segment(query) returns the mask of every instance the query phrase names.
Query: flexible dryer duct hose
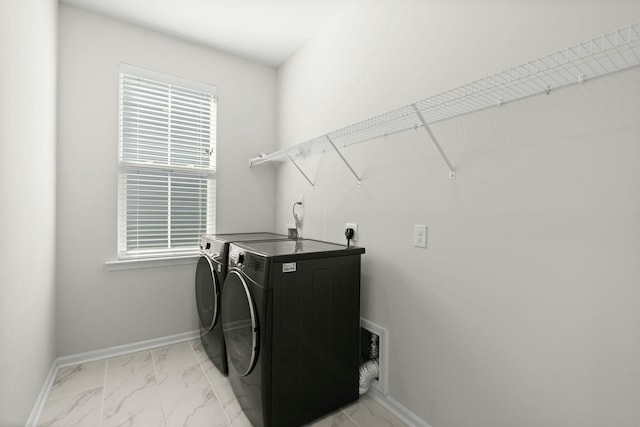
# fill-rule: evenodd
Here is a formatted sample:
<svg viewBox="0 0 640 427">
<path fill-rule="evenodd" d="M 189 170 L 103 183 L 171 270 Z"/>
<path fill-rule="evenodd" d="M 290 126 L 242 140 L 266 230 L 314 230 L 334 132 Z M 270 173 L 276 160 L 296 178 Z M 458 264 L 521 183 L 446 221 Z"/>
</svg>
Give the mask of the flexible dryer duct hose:
<svg viewBox="0 0 640 427">
<path fill-rule="evenodd" d="M 359 394 L 362 395 L 368 391 L 373 380 L 379 376 L 379 369 L 377 360 L 369 360 L 361 365 L 360 369 L 359 390 Z"/>
</svg>

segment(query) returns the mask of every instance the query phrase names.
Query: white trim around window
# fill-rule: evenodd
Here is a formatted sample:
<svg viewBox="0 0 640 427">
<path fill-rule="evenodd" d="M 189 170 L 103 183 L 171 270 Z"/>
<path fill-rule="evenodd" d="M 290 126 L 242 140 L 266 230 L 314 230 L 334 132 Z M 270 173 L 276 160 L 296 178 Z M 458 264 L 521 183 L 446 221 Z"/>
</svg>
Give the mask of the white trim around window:
<svg viewBox="0 0 640 427">
<path fill-rule="evenodd" d="M 159 73 L 121 63 L 120 80 L 118 220 L 118 246 L 117 261 L 107 263 L 107 267 L 117 265 L 142 265 L 141 260 L 167 265 L 171 259 L 193 258 L 198 252 L 198 240 L 201 234 L 215 233 L 216 153 L 216 123 L 217 103 L 215 86 L 209 85 Z"/>
</svg>

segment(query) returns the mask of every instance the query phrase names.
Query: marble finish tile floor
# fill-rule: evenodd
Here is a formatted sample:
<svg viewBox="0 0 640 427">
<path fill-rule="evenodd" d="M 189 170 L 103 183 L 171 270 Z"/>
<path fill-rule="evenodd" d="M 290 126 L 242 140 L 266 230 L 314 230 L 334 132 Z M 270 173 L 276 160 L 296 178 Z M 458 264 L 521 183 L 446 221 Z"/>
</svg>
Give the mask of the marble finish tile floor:
<svg viewBox="0 0 640 427">
<path fill-rule="evenodd" d="M 242 411 L 227 378 L 220 373 L 204 352 L 198 339 L 187 342 L 59 369 L 38 423 L 38 427 L 109 427 L 113 426 L 142 427 L 251 427 L 250 423 Z M 313 422 L 310 426 L 317 427 L 405 427 L 403 423 L 370 397 L 362 396 L 359 401 Z"/>
</svg>

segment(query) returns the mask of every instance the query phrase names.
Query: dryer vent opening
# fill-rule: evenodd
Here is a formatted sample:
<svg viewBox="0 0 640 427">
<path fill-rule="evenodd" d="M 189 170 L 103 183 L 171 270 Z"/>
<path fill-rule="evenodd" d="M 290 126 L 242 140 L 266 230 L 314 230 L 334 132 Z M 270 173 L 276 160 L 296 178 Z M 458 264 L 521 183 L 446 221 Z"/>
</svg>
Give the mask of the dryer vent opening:
<svg viewBox="0 0 640 427">
<path fill-rule="evenodd" d="M 362 395 L 368 392 L 373 381 L 379 379 L 379 335 L 378 335 L 361 327 L 360 358 L 361 362 L 359 372 L 359 394 Z"/>
<path fill-rule="evenodd" d="M 361 364 L 369 360 L 379 360 L 379 348 L 380 336 L 377 334 L 366 329 L 361 326 L 360 343 L 360 358 Z"/>
<path fill-rule="evenodd" d="M 387 330 L 364 319 L 361 319 L 360 338 L 360 388 L 361 394 L 365 393 L 371 388 L 385 395 L 387 394 L 386 360 Z"/>
</svg>

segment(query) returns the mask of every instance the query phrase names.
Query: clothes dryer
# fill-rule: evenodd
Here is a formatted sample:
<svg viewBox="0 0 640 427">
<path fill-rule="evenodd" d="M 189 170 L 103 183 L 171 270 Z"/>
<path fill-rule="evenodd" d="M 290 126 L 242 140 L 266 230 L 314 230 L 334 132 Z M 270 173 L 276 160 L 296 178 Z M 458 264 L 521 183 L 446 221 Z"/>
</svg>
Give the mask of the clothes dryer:
<svg viewBox="0 0 640 427">
<path fill-rule="evenodd" d="M 222 323 L 229 363 L 229 378 L 234 392 L 244 412 L 255 427 L 277 427 L 299 426 L 358 399 L 359 373 L 360 295 L 360 259 L 365 249 L 305 239 L 293 241 L 231 243 L 229 251 L 229 268 L 222 295 Z"/>
<path fill-rule="evenodd" d="M 259 233 L 246 233 L 203 235 L 200 239 L 200 247 L 201 255 L 198 261 L 195 278 L 195 289 L 197 309 L 200 323 L 200 335 L 202 344 L 205 351 L 214 364 L 226 376 L 228 372 L 225 344 L 220 321 L 221 293 L 227 269 L 229 243 L 233 241 L 261 241 L 279 239 L 288 240 L 287 236 L 273 233 L 261 232 Z"/>
</svg>

